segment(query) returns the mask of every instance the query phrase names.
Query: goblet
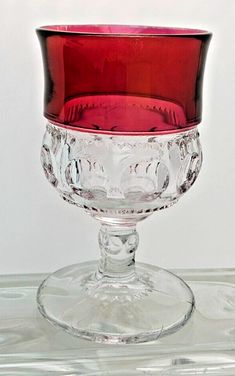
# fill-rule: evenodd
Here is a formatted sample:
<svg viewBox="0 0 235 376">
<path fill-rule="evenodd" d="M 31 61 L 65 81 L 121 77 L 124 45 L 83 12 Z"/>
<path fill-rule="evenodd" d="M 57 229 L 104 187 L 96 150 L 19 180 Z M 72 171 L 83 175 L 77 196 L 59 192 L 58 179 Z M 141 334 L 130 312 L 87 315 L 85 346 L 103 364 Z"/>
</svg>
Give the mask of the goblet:
<svg viewBox="0 0 235 376">
<path fill-rule="evenodd" d="M 99 342 L 114 343 L 137 343 L 155 340 L 161 336 L 172 333 L 184 325 L 190 317 L 194 308 L 194 299 L 192 291 L 183 280 L 170 272 L 158 267 L 135 262 L 135 254 L 138 244 L 137 223 L 159 210 L 170 207 L 192 186 L 201 168 L 202 154 L 197 126 L 201 119 L 202 85 L 205 60 L 211 34 L 202 30 L 156 27 L 107 25 L 61 25 L 40 27 L 37 31 L 42 49 L 45 79 L 45 109 L 44 114 L 48 121 L 41 151 L 41 161 L 47 179 L 56 189 L 64 200 L 81 208 L 100 222 L 99 243 L 101 254 L 99 262 L 88 262 L 66 267 L 50 275 L 39 287 L 37 299 L 40 312 L 49 321 L 74 335 Z M 80 252 L 86 251 L 80 243 Z"/>
</svg>

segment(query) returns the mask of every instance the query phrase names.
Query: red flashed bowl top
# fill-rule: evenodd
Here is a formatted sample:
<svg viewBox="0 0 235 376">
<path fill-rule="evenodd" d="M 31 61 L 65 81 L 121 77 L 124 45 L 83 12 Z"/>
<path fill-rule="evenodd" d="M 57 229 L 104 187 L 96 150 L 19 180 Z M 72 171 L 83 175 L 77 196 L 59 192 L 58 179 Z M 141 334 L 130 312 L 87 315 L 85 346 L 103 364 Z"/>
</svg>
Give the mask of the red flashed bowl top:
<svg viewBox="0 0 235 376">
<path fill-rule="evenodd" d="M 78 130 L 109 133 L 130 134 L 178 132 L 195 126 L 201 121 L 202 95 L 202 84 L 206 53 L 211 36 L 209 32 L 201 30 L 161 27 L 114 25 L 56 25 L 40 27 L 37 31 L 41 45 L 43 57 L 45 78 L 45 102 L 44 111 L 45 117 L 61 126 L 68 127 Z"/>
</svg>

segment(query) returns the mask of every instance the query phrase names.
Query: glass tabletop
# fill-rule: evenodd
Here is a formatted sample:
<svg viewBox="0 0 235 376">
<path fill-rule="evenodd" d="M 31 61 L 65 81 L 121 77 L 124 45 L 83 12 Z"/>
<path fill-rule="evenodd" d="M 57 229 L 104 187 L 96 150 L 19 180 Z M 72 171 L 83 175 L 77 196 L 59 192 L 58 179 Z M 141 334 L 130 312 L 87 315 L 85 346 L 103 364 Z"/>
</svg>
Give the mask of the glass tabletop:
<svg viewBox="0 0 235 376">
<path fill-rule="evenodd" d="M 194 292 L 196 301 L 196 309 L 191 319 L 184 328 L 172 335 L 164 337 L 153 343 L 134 345 L 103 345 L 90 342 L 74 337 L 46 322 L 39 314 L 36 303 L 36 294 L 38 286 L 46 275 L 42 274 L 26 275 L 10 275 L 0 276 L 0 375 L 75 375 L 158 375 L 165 376 L 208 375 L 235 376 L 235 269 L 213 270 L 188 270 L 174 270 L 174 272 L 186 280 Z"/>
</svg>

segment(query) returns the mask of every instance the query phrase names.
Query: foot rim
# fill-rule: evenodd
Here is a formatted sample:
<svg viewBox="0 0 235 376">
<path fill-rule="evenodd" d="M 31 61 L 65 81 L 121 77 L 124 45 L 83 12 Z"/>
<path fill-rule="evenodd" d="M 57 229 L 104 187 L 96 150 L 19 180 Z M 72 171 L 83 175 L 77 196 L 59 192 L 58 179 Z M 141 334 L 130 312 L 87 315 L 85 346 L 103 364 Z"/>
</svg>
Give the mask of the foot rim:
<svg viewBox="0 0 235 376">
<path fill-rule="evenodd" d="M 62 318 L 63 314 L 61 311 L 62 304 L 65 312 L 72 307 L 71 303 L 75 297 L 69 299 L 71 292 L 71 284 L 72 278 L 77 275 L 81 278 L 82 283 L 78 280 L 77 284 L 79 293 L 83 288 L 83 295 L 86 290 L 84 280 L 87 280 L 88 276 L 95 273 L 98 264 L 97 261 L 92 261 L 68 266 L 58 270 L 47 277 L 41 284 L 38 289 L 37 296 L 37 302 L 39 311 L 46 320 L 55 326 L 63 329 L 72 335 L 78 337 L 99 343 L 118 344 L 128 344 L 150 342 L 155 341 L 161 337 L 172 334 L 182 328 L 190 318 L 195 308 L 195 301 L 193 293 L 190 287 L 182 279 L 171 272 L 158 267 L 143 263 L 136 263 L 136 271 L 137 275 L 144 276 L 148 275 L 151 280 L 161 281 L 162 290 L 153 289 L 154 293 L 161 293 L 161 300 L 167 300 L 167 305 L 171 305 L 171 309 L 165 312 L 171 312 L 172 319 L 166 324 L 159 322 L 165 319 L 164 315 L 160 316 L 160 320 L 155 321 L 160 323 L 153 328 L 151 322 L 149 322 L 149 331 L 145 326 L 144 330 L 140 330 L 137 325 L 136 329 L 124 327 L 121 331 L 118 324 L 115 331 L 104 330 L 105 323 L 96 326 L 102 328 L 98 330 L 74 324 L 74 320 L 68 317 Z M 182 306 L 175 314 L 175 307 L 178 306 L 177 298 Z M 169 288 L 171 285 L 176 287 L 173 295 Z M 148 317 L 148 303 L 143 301 L 146 311 Z M 108 302 L 110 310 L 114 303 Z M 134 302 L 133 301 L 127 307 L 128 310 Z M 55 284 L 59 281 L 58 290 Z M 164 286 L 164 278 L 166 283 L 169 286 Z M 116 323 L 114 319 L 113 326 L 115 328 Z M 156 309 L 156 315 L 160 313 Z M 90 298 L 88 292 L 86 297 Z M 63 284 L 63 290 L 60 288 Z M 93 317 L 95 316 L 95 308 Z"/>
</svg>

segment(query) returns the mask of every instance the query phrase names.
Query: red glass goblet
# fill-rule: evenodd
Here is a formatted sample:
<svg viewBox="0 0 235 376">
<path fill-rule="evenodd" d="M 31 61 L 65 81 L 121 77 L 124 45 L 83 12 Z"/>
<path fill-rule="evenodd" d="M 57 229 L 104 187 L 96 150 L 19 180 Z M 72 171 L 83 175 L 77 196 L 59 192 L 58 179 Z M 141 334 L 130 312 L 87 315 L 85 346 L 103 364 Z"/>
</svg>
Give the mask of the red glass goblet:
<svg viewBox="0 0 235 376">
<path fill-rule="evenodd" d="M 41 154 L 42 165 L 47 178 L 65 200 L 82 208 L 102 223 L 98 241 L 101 251 L 101 261 L 69 266 L 50 275 L 40 286 L 37 299 L 40 311 L 49 321 L 78 336 L 100 342 L 115 343 L 133 343 L 151 341 L 175 331 L 186 323 L 193 311 L 194 299 L 192 291 L 180 278 L 163 269 L 135 262 L 135 254 L 138 244 L 136 224 L 156 211 L 173 205 L 192 186 L 200 171 L 202 155 L 197 125 L 201 122 L 202 98 L 202 85 L 205 60 L 211 34 L 202 30 L 156 27 L 107 25 L 61 25 L 40 27 L 37 31 L 42 49 L 45 79 L 45 101 L 44 114 L 48 121 Z M 80 244 L 81 252 L 85 251 Z"/>
</svg>

